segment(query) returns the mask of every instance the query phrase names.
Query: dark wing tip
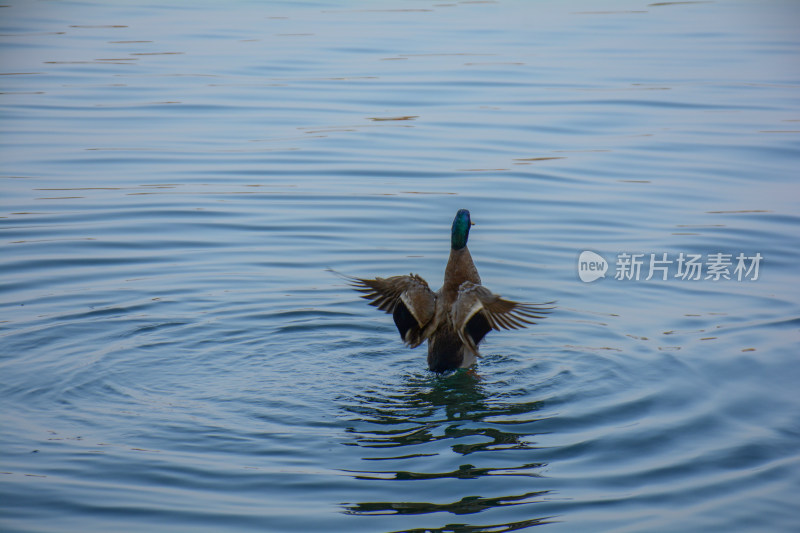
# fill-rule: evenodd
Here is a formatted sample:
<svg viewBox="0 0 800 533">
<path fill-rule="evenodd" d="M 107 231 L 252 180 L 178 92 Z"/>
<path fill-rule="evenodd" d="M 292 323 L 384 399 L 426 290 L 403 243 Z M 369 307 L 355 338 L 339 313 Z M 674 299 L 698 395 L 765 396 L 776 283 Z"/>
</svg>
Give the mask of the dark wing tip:
<svg viewBox="0 0 800 533">
<path fill-rule="evenodd" d="M 326 268 L 325 271 L 330 272 L 347 282 L 350 286 L 355 288 L 356 291 L 367 293 L 375 291 L 375 289 L 370 282 L 374 280 L 347 275 L 330 268 Z"/>
<path fill-rule="evenodd" d="M 546 318 L 556 307 L 552 304 L 555 304 L 555 300 L 550 302 L 538 303 L 520 303 L 509 313 L 518 320 L 526 324 L 537 324 L 536 320 L 541 320 Z"/>
<path fill-rule="evenodd" d="M 359 282 L 363 282 L 362 279 L 347 275 L 337 271 L 332 268 L 328 267 L 329 268 L 323 269 L 327 272 L 329 272 L 346 281 L 350 283 Z"/>
<path fill-rule="evenodd" d="M 555 301 L 549 301 L 551 302 L 537 303 L 517 303 L 514 311 L 520 313 L 547 314 L 556 309 Z"/>
</svg>

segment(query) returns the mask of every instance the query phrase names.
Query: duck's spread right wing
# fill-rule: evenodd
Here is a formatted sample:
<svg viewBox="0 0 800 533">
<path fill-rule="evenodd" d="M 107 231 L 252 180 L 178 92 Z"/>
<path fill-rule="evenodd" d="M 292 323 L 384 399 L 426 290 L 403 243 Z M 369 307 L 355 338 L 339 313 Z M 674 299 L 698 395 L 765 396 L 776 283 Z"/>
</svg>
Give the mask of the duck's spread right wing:
<svg viewBox="0 0 800 533">
<path fill-rule="evenodd" d="M 477 345 L 490 330 L 511 329 L 523 328 L 529 325 L 536 324 L 536 320 L 543 319 L 553 308 L 550 302 L 543 304 L 535 304 L 521 303 L 504 299 L 480 285 L 465 280 L 459 288 L 458 296 L 454 306 L 453 315 L 453 325 L 462 341 L 477 353 Z"/>
<path fill-rule="evenodd" d="M 427 324 L 433 319 L 435 312 L 436 296 L 430 289 L 426 281 L 415 273 L 405 276 L 395 276 L 387 278 L 368 279 L 348 277 L 351 285 L 362 294 L 363 298 L 370 300 L 370 304 L 387 313 L 391 313 L 402 339 L 409 347 L 413 348 L 421 344 L 425 339 L 423 332 Z"/>
</svg>

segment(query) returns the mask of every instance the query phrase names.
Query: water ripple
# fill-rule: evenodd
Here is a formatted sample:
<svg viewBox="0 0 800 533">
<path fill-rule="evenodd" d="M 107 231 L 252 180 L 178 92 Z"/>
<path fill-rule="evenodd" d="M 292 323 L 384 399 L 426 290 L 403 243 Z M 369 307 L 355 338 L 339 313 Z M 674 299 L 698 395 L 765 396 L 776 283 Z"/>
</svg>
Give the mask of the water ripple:
<svg viewBox="0 0 800 533">
<path fill-rule="evenodd" d="M 0 394 L 2 398 L 2 530 L 39 531 L 516 531 L 538 526 L 561 531 L 796 530 L 798 461 L 797 342 L 800 336 L 796 267 L 798 135 L 796 6 L 661 2 L 637 10 L 596 12 L 588 4 L 465 2 L 381 9 L 360 1 L 343 10 L 326 0 L 318 5 L 287 3 L 135 6 L 51 3 L 45 16 L 23 3 L 2 7 L 0 234 L 5 252 L 0 258 Z M 447 258 L 451 217 L 461 207 L 474 214 L 469 246 L 487 288 L 520 301 L 558 300 L 558 310 L 532 329 L 488 334 L 477 368 L 440 377 L 425 371 L 425 348 L 405 349 L 389 316 L 376 313 L 327 268 L 363 277 L 418 273 L 438 289 Z M 621 252 L 763 255 L 759 280 L 615 280 L 615 259 Z M 583 284 L 575 271 L 583 250 L 596 251 L 610 262 L 605 279 Z"/>
</svg>

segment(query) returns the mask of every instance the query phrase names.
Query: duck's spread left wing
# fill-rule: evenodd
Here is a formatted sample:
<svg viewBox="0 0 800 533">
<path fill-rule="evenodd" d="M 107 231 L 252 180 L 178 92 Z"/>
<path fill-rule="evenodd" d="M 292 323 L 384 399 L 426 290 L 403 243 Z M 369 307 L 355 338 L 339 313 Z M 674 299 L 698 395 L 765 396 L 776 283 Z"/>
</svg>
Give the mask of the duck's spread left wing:
<svg viewBox="0 0 800 533">
<path fill-rule="evenodd" d="M 543 304 L 527 304 L 504 299 L 493 293 L 483 286 L 466 281 L 459 288 L 459 292 L 452 313 L 454 329 L 458 332 L 460 339 L 466 344 L 477 354 L 477 345 L 490 330 L 511 329 L 523 328 L 529 325 L 536 324 L 535 320 L 543 319 L 552 309 L 551 303 Z"/>
<path fill-rule="evenodd" d="M 363 298 L 370 300 L 370 304 L 387 313 L 391 313 L 403 341 L 412 348 L 421 344 L 425 339 L 423 332 L 426 325 L 434 318 L 436 297 L 424 279 L 414 273 L 406 276 L 395 276 L 387 278 L 368 279 L 348 277 L 352 286 L 362 293 Z"/>
</svg>

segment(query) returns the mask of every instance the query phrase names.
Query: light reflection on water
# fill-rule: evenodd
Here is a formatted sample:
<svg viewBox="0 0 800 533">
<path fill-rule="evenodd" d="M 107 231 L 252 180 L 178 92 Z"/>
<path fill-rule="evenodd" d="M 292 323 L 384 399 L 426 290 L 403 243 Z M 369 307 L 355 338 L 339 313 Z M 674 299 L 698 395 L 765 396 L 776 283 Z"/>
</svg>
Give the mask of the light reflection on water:
<svg viewBox="0 0 800 533">
<path fill-rule="evenodd" d="M 593 3 L 309 4 L 260 3 L 169 5 L 22 3 L 0 8 L 0 97 L 2 144 L 0 370 L 3 530 L 513 531 L 537 526 L 565 531 L 790 530 L 797 525 L 798 421 L 796 348 L 800 323 L 796 274 L 798 126 L 796 5 L 779 3 L 621 3 L 603 10 Z M 426 372 L 424 350 L 403 349 L 389 317 L 376 313 L 325 268 L 365 277 L 417 272 L 438 288 L 447 256 L 449 223 L 459 207 L 473 212 L 470 250 L 489 289 L 520 301 L 558 300 L 558 310 L 533 329 L 489 334 L 477 369 L 439 378 Z M 575 265 L 582 250 L 595 250 L 611 261 L 619 252 L 763 255 L 759 281 L 615 281 L 579 282 Z"/>
</svg>

